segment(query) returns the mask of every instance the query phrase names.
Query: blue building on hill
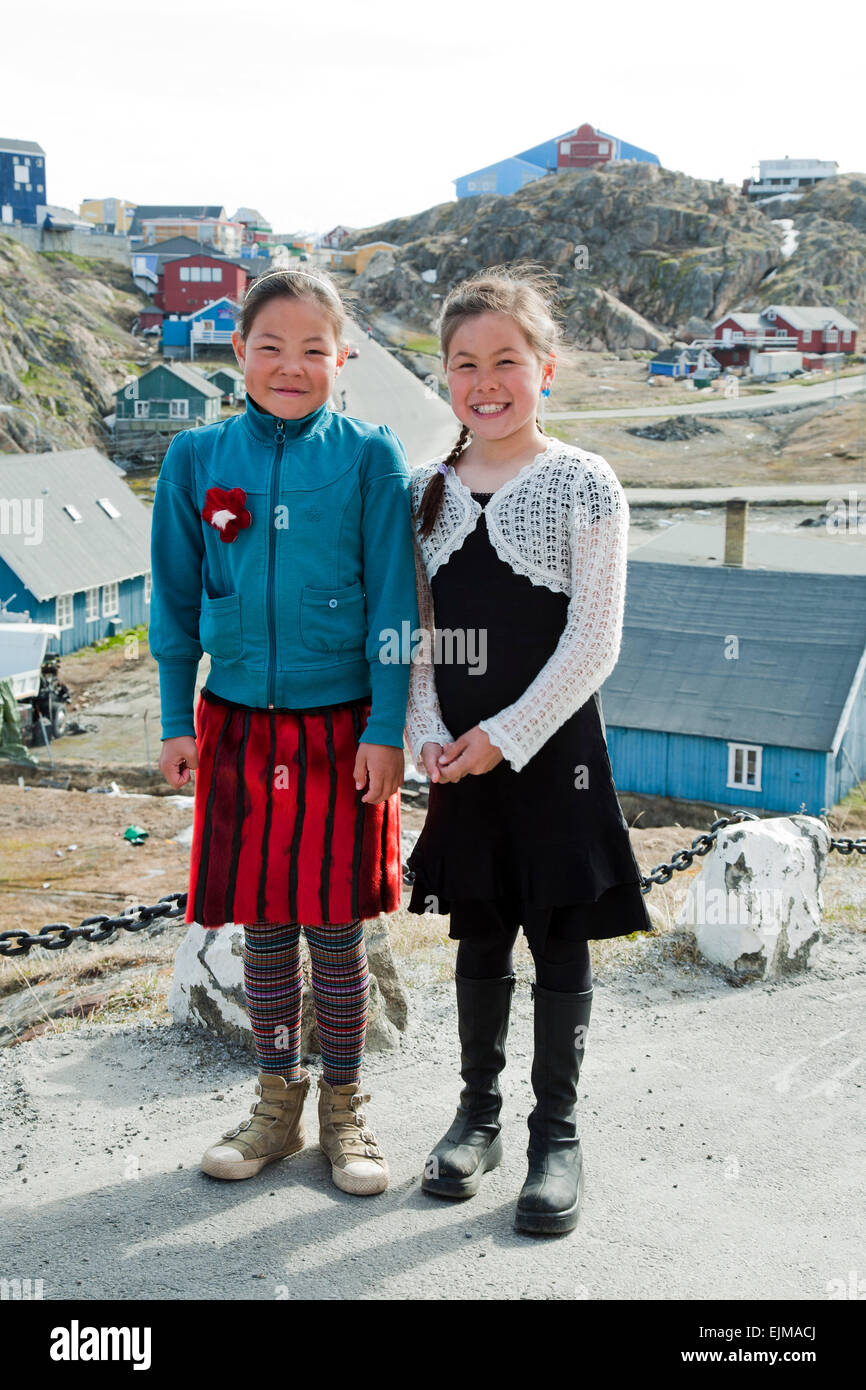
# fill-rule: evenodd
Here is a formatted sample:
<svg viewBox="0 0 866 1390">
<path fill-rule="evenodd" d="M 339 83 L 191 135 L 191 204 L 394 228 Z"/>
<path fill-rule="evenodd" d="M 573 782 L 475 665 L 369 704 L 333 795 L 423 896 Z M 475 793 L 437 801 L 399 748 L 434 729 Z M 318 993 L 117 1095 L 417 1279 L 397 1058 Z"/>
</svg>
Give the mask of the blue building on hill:
<svg viewBox="0 0 866 1390">
<path fill-rule="evenodd" d="M 45 151 L 36 142 L 0 138 L 0 225 L 40 226 L 45 217 L 47 205 L 45 165 Z"/>
<path fill-rule="evenodd" d="M 165 359 L 194 359 L 196 349 L 211 346 L 231 347 L 231 340 L 239 314 L 239 306 L 226 295 L 187 315 L 173 315 L 163 320 L 162 348 Z"/>
<path fill-rule="evenodd" d="M 454 180 L 458 199 L 487 193 L 508 194 L 517 191 L 527 183 L 550 174 L 569 169 L 593 169 L 610 162 L 621 161 L 660 164 L 658 157 L 651 152 L 585 123 L 579 127 Z"/>
<path fill-rule="evenodd" d="M 866 774 L 866 576 L 837 574 L 763 570 L 734 566 L 711 567 L 629 560 L 622 644 L 618 663 L 601 688 L 610 759 L 618 792 L 702 802 L 719 813 L 742 807 L 759 813 L 819 815 L 835 806 Z"/>
</svg>

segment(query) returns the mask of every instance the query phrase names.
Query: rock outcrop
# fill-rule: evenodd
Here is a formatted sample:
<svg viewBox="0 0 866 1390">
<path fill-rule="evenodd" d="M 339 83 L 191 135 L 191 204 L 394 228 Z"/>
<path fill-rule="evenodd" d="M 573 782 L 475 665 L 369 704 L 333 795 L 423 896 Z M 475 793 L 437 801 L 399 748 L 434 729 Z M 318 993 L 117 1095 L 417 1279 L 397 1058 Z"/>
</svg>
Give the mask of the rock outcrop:
<svg viewBox="0 0 866 1390">
<path fill-rule="evenodd" d="M 114 409 L 113 392 L 136 370 L 135 363 L 152 352 L 143 340 L 133 337 L 129 331 L 144 301 L 136 290 L 129 271 L 108 261 L 87 261 L 60 253 L 40 254 L 3 235 L 0 228 L 0 403 L 21 406 L 21 411 L 0 413 L 0 452 L 30 452 L 91 446 L 105 450 L 109 442 L 101 418 Z"/>
<path fill-rule="evenodd" d="M 834 303 L 857 321 L 866 315 L 866 231 L 866 184 L 858 174 L 827 180 L 799 203 L 784 204 L 770 212 L 755 206 L 730 187 L 651 165 L 619 163 L 588 171 L 568 170 L 542 178 L 509 195 L 488 194 L 438 205 L 412 217 L 395 219 L 357 233 L 357 244 L 379 239 L 394 243 L 398 250 L 377 252 L 354 283 L 362 300 L 426 330 L 433 324 L 442 298 L 454 283 L 488 266 L 530 258 L 552 271 L 558 279 L 559 308 L 568 338 L 581 348 L 651 350 L 708 332 L 711 324 L 731 308 L 757 309 L 770 297 L 783 302 Z M 772 219 L 789 216 L 801 235 L 791 258 L 782 256 L 783 231 Z"/>
</svg>

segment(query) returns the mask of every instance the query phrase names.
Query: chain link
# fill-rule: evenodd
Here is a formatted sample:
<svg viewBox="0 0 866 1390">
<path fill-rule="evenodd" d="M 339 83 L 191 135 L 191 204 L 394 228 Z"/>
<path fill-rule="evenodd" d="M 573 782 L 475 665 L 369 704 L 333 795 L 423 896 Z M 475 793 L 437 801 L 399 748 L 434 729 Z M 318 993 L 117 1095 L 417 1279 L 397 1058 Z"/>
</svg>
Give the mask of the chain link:
<svg viewBox="0 0 866 1390">
<path fill-rule="evenodd" d="M 25 956 L 33 946 L 40 946 L 48 950 L 63 950 L 79 938 L 94 943 L 105 942 L 116 930 L 141 931 L 159 918 L 173 919 L 185 913 L 187 894 L 174 893 L 165 896 L 152 906 L 142 905 L 126 910 L 116 917 L 100 914 L 85 918 L 77 928 L 65 923 L 47 924 L 35 936 L 23 929 L 16 929 L 0 932 L 0 956 Z"/>
<path fill-rule="evenodd" d="M 24 928 L 0 932 L 0 957 L 26 955 L 34 945 L 52 951 L 64 949 L 80 938 L 92 943 L 104 943 L 116 930 L 141 931 L 159 918 L 174 919 L 184 915 L 187 901 L 187 893 L 173 893 L 165 896 L 152 906 L 140 905 L 114 917 L 104 914 L 97 914 L 84 919 L 77 928 L 65 923 L 53 923 L 42 927 L 37 935 L 31 935 Z M 693 840 L 690 848 L 676 851 L 670 861 L 654 866 L 649 873 L 640 877 L 642 895 L 648 893 L 654 885 L 668 883 L 675 872 L 689 868 L 696 857 L 703 857 L 713 848 L 720 830 L 732 824 L 761 819 L 757 814 L 739 810 L 731 816 L 715 820 L 708 830 Z M 866 856 L 866 838 L 837 837 L 831 839 L 829 849 L 847 856 L 856 853 Z M 403 883 L 413 884 L 415 873 L 404 863 L 402 867 Z"/>
</svg>

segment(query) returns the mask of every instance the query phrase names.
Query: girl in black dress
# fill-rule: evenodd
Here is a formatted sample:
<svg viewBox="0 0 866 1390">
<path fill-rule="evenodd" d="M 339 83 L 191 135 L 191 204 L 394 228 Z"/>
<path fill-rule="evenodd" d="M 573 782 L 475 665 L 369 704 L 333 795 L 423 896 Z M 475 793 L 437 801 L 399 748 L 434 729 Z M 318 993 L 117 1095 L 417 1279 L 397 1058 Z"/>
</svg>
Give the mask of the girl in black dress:
<svg viewBox="0 0 866 1390">
<path fill-rule="evenodd" d="M 593 995 L 588 940 L 653 930 L 609 762 L 599 689 L 618 659 L 624 605 L 628 508 L 621 486 L 603 457 L 544 437 L 536 418 L 539 396 L 552 383 L 560 340 L 544 275 L 495 268 L 456 287 L 444 302 L 440 327 L 443 361 L 461 434 L 450 454 L 413 470 L 412 483 L 420 620 L 425 640 L 413 655 L 407 722 L 408 746 L 431 780 L 427 821 L 407 863 L 415 876 L 409 911 L 450 913 L 450 935 L 459 941 L 455 974 L 464 1087 L 453 1123 L 428 1157 L 422 1187 L 436 1196 L 465 1197 L 476 1193 L 482 1174 L 501 1161 L 499 1085 L 514 981 L 512 948 L 521 924 L 535 961 L 533 1110 L 529 1117 L 529 1171 L 517 1204 L 516 1226 L 525 1231 L 559 1233 L 575 1228 L 582 1190 L 582 1157 L 576 1125 L 576 1096 Z"/>
</svg>

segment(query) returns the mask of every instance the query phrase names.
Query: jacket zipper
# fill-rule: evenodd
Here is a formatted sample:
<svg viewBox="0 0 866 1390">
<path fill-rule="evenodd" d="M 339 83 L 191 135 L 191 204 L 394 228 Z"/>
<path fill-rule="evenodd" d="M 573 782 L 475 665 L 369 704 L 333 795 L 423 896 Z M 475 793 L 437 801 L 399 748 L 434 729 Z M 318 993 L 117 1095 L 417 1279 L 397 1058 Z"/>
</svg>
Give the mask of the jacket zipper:
<svg viewBox="0 0 866 1390">
<path fill-rule="evenodd" d="M 275 536 L 275 521 L 280 467 L 285 439 L 285 428 L 281 419 L 276 425 L 276 455 L 272 473 L 270 515 L 268 521 L 268 535 L 267 609 L 268 623 L 269 657 L 268 680 L 268 708 L 274 707 L 275 691 L 275 630 L 274 607 Z"/>
</svg>

